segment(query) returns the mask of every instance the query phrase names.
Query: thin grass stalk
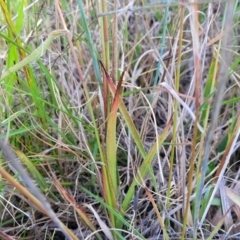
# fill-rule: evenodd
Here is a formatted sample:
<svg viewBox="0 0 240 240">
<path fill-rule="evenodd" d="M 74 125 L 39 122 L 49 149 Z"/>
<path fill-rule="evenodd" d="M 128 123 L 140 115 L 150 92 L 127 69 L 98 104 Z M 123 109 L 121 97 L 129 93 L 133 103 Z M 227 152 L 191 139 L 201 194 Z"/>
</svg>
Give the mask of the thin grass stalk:
<svg viewBox="0 0 240 240">
<path fill-rule="evenodd" d="M 170 0 L 167 0 L 166 4 L 168 5 L 165 8 L 164 15 L 163 26 L 162 33 L 162 37 L 161 46 L 159 52 L 159 54 L 162 58 L 164 48 L 165 46 L 166 35 L 167 27 L 167 21 L 169 13 L 169 4 Z M 158 60 L 157 68 L 155 73 L 154 82 L 154 86 L 157 86 L 158 82 L 159 75 L 161 66 L 161 62 L 159 61 Z"/>
<path fill-rule="evenodd" d="M 214 178 L 213 181 L 213 182 L 215 185 L 218 181 L 221 174 L 221 172 L 223 172 L 224 165 L 226 165 L 226 160 L 228 153 L 229 155 L 230 148 L 232 145 L 237 133 L 239 128 L 240 128 L 240 117 L 239 115 L 235 126 L 233 131 L 232 132 L 231 136 L 229 136 L 229 140 L 228 145 L 225 150 L 224 154 L 221 160 Z"/>
<path fill-rule="evenodd" d="M 84 31 L 86 35 L 87 40 L 89 44 L 88 46 L 89 46 L 91 54 L 93 60 L 93 64 L 96 76 L 99 84 L 101 85 L 102 83 L 102 79 L 100 70 L 96 53 L 94 47 L 93 41 L 87 24 L 87 21 L 82 0 L 77 0 L 78 4 L 78 8 L 80 12 L 81 19 Z"/>
<path fill-rule="evenodd" d="M 199 33 L 198 29 L 199 24 L 198 19 L 198 5 L 196 4 L 191 5 L 192 18 L 190 23 L 191 25 L 192 36 L 193 42 L 194 68 L 196 70 L 194 71 L 195 81 L 195 112 L 196 120 L 194 124 L 193 135 L 192 146 L 192 150 L 190 160 L 190 169 L 188 177 L 188 187 L 185 213 L 184 216 L 184 221 L 182 233 L 182 239 L 184 238 L 186 227 L 190 206 L 190 198 L 192 191 L 192 185 L 194 174 L 195 153 L 195 149 L 198 139 L 198 129 L 197 124 L 199 117 L 198 118 L 199 112 L 199 103 L 200 95 L 199 97 L 200 89 L 200 78 L 201 74 L 200 72 L 201 66 L 200 68 L 199 43 Z M 197 216 L 194 216 L 194 223 L 195 223 L 197 219 L 195 217 Z M 195 201 L 199 201 L 198 197 Z"/>
<path fill-rule="evenodd" d="M 223 22 L 223 31 L 230 33 L 223 35 L 222 46 L 221 56 L 224 56 L 224 61 L 222 60 L 219 72 L 219 81 L 218 79 L 219 84 L 214 98 L 213 107 L 213 111 L 210 126 L 205 139 L 204 152 L 203 160 L 202 160 L 200 172 L 197 174 L 198 178 L 199 185 L 196 192 L 196 198 L 199 199 L 201 198 L 206 173 L 208 161 L 211 151 L 211 143 L 215 129 L 217 124 L 224 92 L 226 84 L 228 80 L 229 71 L 226 71 L 226 68 L 229 69 L 231 64 L 232 58 L 232 53 L 229 49 L 231 45 L 230 40 L 232 35 L 232 31 L 234 11 L 234 0 L 230 0 L 225 3 L 226 4 L 224 17 Z M 194 213 L 195 216 L 199 216 L 199 212 L 200 206 L 201 201 L 197 201 L 195 206 Z M 206 207 L 208 208 L 211 206 L 209 205 Z M 195 236 L 196 239 L 196 233 Z M 202 218 L 203 219 L 204 215 Z"/>
<path fill-rule="evenodd" d="M 118 17 L 116 12 L 115 14 L 113 16 L 113 32 L 112 43 L 113 41 L 112 48 L 113 53 L 112 66 L 112 71 L 113 81 L 116 82 L 118 78 L 118 70 L 117 72 L 118 66 Z M 114 0 L 114 10 L 116 11 L 117 9 L 117 5 L 118 1 L 116 0 Z"/>
<path fill-rule="evenodd" d="M 207 107 L 205 108 L 204 109 L 201 116 L 201 125 L 203 126 L 204 130 L 205 131 L 206 131 L 208 123 L 208 121 L 210 113 L 212 100 L 211 97 L 214 90 L 214 87 L 217 81 L 217 76 L 219 68 L 219 58 L 220 54 L 219 51 L 216 55 L 216 59 L 215 56 L 214 56 L 211 62 L 206 84 L 204 92 L 204 99 L 207 103 Z M 204 139 L 205 135 L 201 135 L 200 148 L 201 149 L 203 149 Z M 201 163 L 200 159 L 198 163 L 198 169 L 200 166 L 200 161 Z"/>
<path fill-rule="evenodd" d="M 216 86 L 218 70 L 219 68 L 219 63 L 220 53 L 218 52 L 219 53 L 213 55 L 213 57 L 211 61 L 210 68 L 208 73 L 207 80 L 204 91 L 204 96 L 203 94 L 204 99 L 203 108 L 201 116 L 201 125 L 203 126 L 204 132 L 207 132 L 208 125 L 211 107 L 212 107 L 212 96 L 214 91 L 214 87 Z M 199 151 L 197 163 L 197 167 L 196 172 L 200 172 L 201 164 L 204 150 L 204 146 L 205 134 L 200 134 Z M 209 5 L 208 13 L 208 17 L 212 15 L 212 7 L 213 6 Z M 201 209 L 207 208 L 206 207 L 203 203 Z"/>
<path fill-rule="evenodd" d="M 169 240 L 169 237 L 165 227 L 164 222 L 160 214 L 157 206 L 155 202 L 153 197 L 152 196 L 151 192 L 148 190 L 146 186 L 145 185 L 145 190 L 147 194 L 149 199 L 152 204 L 156 214 L 161 228 L 163 232 L 164 239 Z"/>
<path fill-rule="evenodd" d="M 100 28 L 102 48 L 102 53 L 103 51 L 102 57 L 102 61 L 105 68 L 108 73 L 110 72 L 110 63 L 109 44 L 109 37 L 108 28 L 109 30 L 108 21 L 108 16 L 104 16 L 100 18 Z M 105 121 L 106 121 L 110 111 L 110 100 L 109 89 L 106 81 L 104 81 L 103 84 L 103 89 L 104 107 Z M 106 0 L 100 0 L 100 12 L 107 12 L 107 4 Z"/>
<path fill-rule="evenodd" d="M 110 70 L 110 56 L 109 51 L 110 53 L 109 41 L 109 37 L 108 28 L 109 30 L 108 21 L 108 16 L 102 16 L 100 20 L 100 26 L 101 38 L 103 53 L 103 59 L 102 61 L 104 65 L 107 72 L 111 71 Z M 107 1 L 105 0 L 101 0 L 100 3 L 100 12 L 107 12 Z"/>
<path fill-rule="evenodd" d="M 206 103 L 206 108 L 204 107 L 204 109 L 201 116 L 201 125 L 203 125 L 204 132 L 207 132 L 208 124 L 210 115 L 210 111 L 212 106 L 212 101 L 211 97 L 214 90 L 214 86 L 216 85 L 218 69 L 219 69 L 219 65 L 218 60 L 214 57 L 213 56 L 210 67 L 207 79 L 207 82 L 205 86 L 204 94 L 204 98 L 206 102 L 202 104 L 205 106 Z M 201 138 L 199 144 L 199 151 L 197 163 L 197 167 L 196 172 L 200 172 L 201 164 L 204 150 L 204 146 L 205 134 L 201 134 Z M 217 54 L 217 59 L 220 55 L 221 54 Z M 203 207 L 202 207 L 203 209 L 205 208 Z"/>
<path fill-rule="evenodd" d="M 57 7 L 55 7 L 55 27 L 56 29 L 60 29 L 60 28 L 59 13 L 58 15 L 59 8 Z M 58 123 L 58 125 L 59 129 L 63 129 L 65 126 L 63 125 L 65 125 L 63 121 L 61 121 L 63 114 L 61 111 L 59 114 L 58 120 L 59 118 Z M 61 56 L 59 59 L 59 65 L 61 70 L 59 71 L 62 71 L 63 67 L 63 62 Z M 56 47 L 57 45 L 57 49 L 61 49 L 61 43 L 59 37 L 56 42 L 57 42 Z M 60 133 L 57 138 L 58 142 L 62 142 L 63 140 Z M 58 155 L 61 156 L 62 154 L 62 149 L 58 149 Z M 58 160 L 58 165 L 61 166 L 61 164 Z M 61 87 L 63 86 L 62 82 L 61 84 L 60 82 Z M 61 72 L 60 74 L 62 75 L 63 73 Z"/>
<path fill-rule="evenodd" d="M 98 147 L 99 151 L 100 158 L 102 163 L 103 163 L 102 169 L 103 193 L 105 201 L 111 206 L 113 206 L 112 198 L 110 194 L 106 194 L 109 193 L 111 193 L 110 182 L 107 166 L 107 156 L 104 147 L 104 142 L 101 142 L 98 128 L 96 122 L 97 122 L 95 118 L 94 112 L 90 101 L 87 102 L 87 103 L 92 121 L 94 132 Z M 111 220 L 111 224 L 115 222 L 114 216 L 110 215 Z M 87 93 L 86 91 L 86 95 L 89 100 L 89 98 L 88 91 Z"/>
<path fill-rule="evenodd" d="M 174 103 L 173 122 L 172 141 L 172 146 L 170 158 L 170 162 L 169 173 L 167 191 L 166 209 L 169 209 L 170 203 L 170 197 L 172 178 L 173 174 L 173 170 L 175 155 L 176 149 L 175 144 L 177 140 L 177 131 L 178 125 L 177 127 L 178 121 L 178 108 L 179 104 L 177 100 L 175 99 L 174 98 Z M 182 50 L 183 31 L 184 15 L 185 10 L 183 6 L 180 6 L 180 20 L 179 31 L 180 31 L 179 35 L 179 39 L 178 58 L 176 75 L 175 80 L 176 78 L 175 84 L 175 88 L 177 93 L 179 91 L 180 73 L 181 60 Z"/>
<path fill-rule="evenodd" d="M 195 112 L 196 120 L 194 125 L 193 134 L 193 138 L 192 153 L 190 161 L 190 169 L 188 181 L 189 186 L 188 190 L 187 201 L 189 204 L 191 194 L 192 192 L 192 182 L 194 174 L 195 150 L 194 152 L 194 150 L 196 146 L 198 139 L 197 140 L 198 133 L 197 124 L 199 117 L 199 108 L 200 102 L 199 104 L 200 96 L 200 84 L 201 70 L 200 57 L 199 53 L 200 53 L 199 35 L 199 31 L 198 10 L 198 4 L 194 4 L 191 6 L 192 12 L 192 22 L 191 27 L 193 43 L 193 48 L 194 66 L 195 72 L 194 70 L 195 80 Z M 194 215 L 194 226 L 196 227 L 197 220 L 197 216 Z M 191 208 L 187 205 L 187 210 Z M 196 198 L 196 202 L 200 200 Z"/>
</svg>

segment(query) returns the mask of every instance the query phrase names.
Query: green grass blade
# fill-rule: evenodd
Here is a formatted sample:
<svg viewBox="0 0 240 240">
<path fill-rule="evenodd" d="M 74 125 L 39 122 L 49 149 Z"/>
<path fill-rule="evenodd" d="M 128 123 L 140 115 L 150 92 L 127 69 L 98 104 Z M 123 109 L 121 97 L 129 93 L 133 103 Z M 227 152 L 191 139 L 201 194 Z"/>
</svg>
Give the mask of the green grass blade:
<svg viewBox="0 0 240 240">
<path fill-rule="evenodd" d="M 32 162 L 22 151 L 15 149 L 15 152 L 24 165 L 26 166 L 30 173 L 34 178 L 35 179 L 37 184 L 41 189 L 44 192 L 48 191 L 48 184 L 46 182 L 46 178 L 43 177 L 39 172 L 35 166 Z"/>
<path fill-rule="evenodd" d="M 0 79 L 0 83 L 2 81 L 25 66 L 36 60 L 40 58 L 42 54 L 46 51 L 53 40 L 57 37 L 67 32 L 64 30 L 55 30 L 57 31 L 53 31 L 48 37 L 43 44 L 36 49 L 29 55 L 24 59 L 17 63 L 13 66 L 5 71 L 2 75 Z"/>
<path fill-rule="evenodd" d="M 88 43 L 93 61 L 93 64 L 97 79 L 100 85 L 102 83 L 100 70 L 99 68 L 97 56 L 95 50 L 93 46 L 94 46 L 92 38 L 90 33 L 89 30 L 85 14 L 84 9 L 83 3 L 82 0 L 77 0 L 78 3 L 78 7 L 80 12 L 82 23 L 84 31 L 85 32 Z"/>
</svg>

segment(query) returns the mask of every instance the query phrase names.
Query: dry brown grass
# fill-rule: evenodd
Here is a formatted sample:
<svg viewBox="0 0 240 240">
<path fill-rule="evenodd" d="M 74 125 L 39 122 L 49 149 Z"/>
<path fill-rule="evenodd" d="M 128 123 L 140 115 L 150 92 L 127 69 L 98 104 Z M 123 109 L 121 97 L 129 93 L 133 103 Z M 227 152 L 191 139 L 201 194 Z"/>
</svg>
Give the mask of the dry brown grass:
<svg viewBox="0 0 240 240">
<path fill-rule="evenodd" d="M 168 135 L 149 166 L 149 173 L 143 178 L 137 175 L 145 159 L 139 150 L 121 112 L 117 113 L 117 168 L 119 176 L 115 224 L 108 206 L 104 186 L 103 165 L 95 132 L 96 123 L 102 146 L 107 148 L 107 121 L 103 88 L 96 75 L 90 46 L 78 8 L 77 1 L 61 1 L 58 9 L 57 2 L 39 0 L 30 8 L 24 12 L 24 26 L 19 34 L 24 47 L 30 52 L 42 43 L 53 30 L 68 28 L 70 40 L 64 35 L 54 40 L 48 50 L 42 53 L 41 58 L 30 64 L 41 100 L 39 106 L 32 99 L 32 94 L 25 84 L 26 70 L 17 72 L 13 93 L 6 82 L 0 84 L 3 108 L 0 112 L 2 127 L 1 137 L 8 139 L 14 150 L 34 179 L 59 219 L 80 239 L 122 239 L 215 239 L 238 239 L 240 217 L 239 178 L 239 66 L 239 4 L 235 1 L 205 2 L 199 5 L 183 4 L 171 4 L 167 12 L 167 5 L 149 1 L 120 1 L 117 5 L 117 23 L 114 19 L 114 4 L 104 1 L 107 13 L 103 15 L 96 1 L 84 1 L 84 8 L 96 55 L 103 63 L 115 83 L 125 69 L 121 91 L 121 97 L 138 131 L 144 150 L 148 153 L 158 137 L 169 126 Z M 63 233 L 56 228 L 56 224 L 32 203 L 32 199 L 25 196 L 4 178 L 0 178 L 0 239 L 64 239 Z M 5 61 L 9 53 L 10 45 L 1 34 L 0 68 L 4 69 L 9 63 Z M 126 211 L 122 212 L 122 203 L 134 179 L 140 180 L 135 188 L 134 195 Z M 12 174 L 19 174 L 2 161 L 0 166 Z M 8 24 L 3 20 L 2 33 L 7 35 Z M 108 24 L 100 27 L 102 16 L 107 16 Z M 109 42 L 104 42 L 102 29 L 108 34 Z M 41 118 L 38 112 L 41 107 L 47 118 Z M 25 180 L 15 175 L 17 181 L 26 185 Z M 92 107 L 96 122 L 93 121 L 89 104 Z M 38 179 L 37 172 L 44 178 L 43 183 Z M 18 12 L 13 5 L 12 16 Z M 117 223 L 122 216 L 125 221 L 121 224 Z M 35 170 L 30 168 L 29 162 L 33 163 Z M 160 73 L 155 77 L 157 66 Z M 109 45 L 109 56 L 105 51 Z M 229 11 L 225 17 L 225 11 Z"/>
</svg>

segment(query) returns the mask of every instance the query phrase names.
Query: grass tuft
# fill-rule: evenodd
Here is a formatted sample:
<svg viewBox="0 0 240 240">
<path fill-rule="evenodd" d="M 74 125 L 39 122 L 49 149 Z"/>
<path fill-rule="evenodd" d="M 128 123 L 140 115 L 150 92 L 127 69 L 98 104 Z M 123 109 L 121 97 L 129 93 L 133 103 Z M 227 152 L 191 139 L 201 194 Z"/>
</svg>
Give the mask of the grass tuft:
<svg viewBox="0 0 240 240">
<path fill-rule="evenodd" d="M 215 2 L 201 1 L 195 3 L 183 1 L 105 1 L 57 0 L 53 2 L 40 0 L 32 2 L 0 0 L 1 16 L 0 47 L 0 117 L 1 123 L 0 150 L 0 238 L 7 239 L 217 239 L 240 239 L 239 228 L 239 136 L 240 123 L 239 80 L 239 1 L 233 0 Z"/>
</svg>

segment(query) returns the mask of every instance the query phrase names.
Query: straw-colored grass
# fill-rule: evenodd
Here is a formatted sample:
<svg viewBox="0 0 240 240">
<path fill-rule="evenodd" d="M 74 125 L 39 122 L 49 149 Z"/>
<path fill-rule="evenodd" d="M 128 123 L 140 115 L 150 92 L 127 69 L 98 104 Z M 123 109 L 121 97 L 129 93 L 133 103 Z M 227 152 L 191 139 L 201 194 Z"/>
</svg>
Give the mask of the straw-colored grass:
<svg viewBox="0 0 240 240">
<path fill-rule="evenodd" d="M 112 1 L 67 1 L 63 0 L 47 1 L 0 1 L 1 12 L 0 51 L 0 101 L 1 136 L 0 143 L 0 239 L 193 239 L 238 239 L 240 218 L 239 167 L 240 100 L 239 95 L 239 4 L 238 0 L 218 1 Z"/>
</svg>

